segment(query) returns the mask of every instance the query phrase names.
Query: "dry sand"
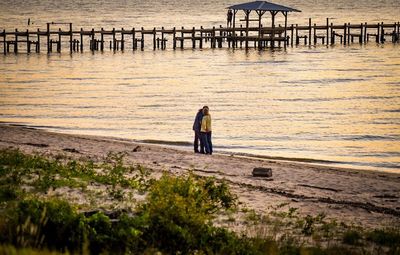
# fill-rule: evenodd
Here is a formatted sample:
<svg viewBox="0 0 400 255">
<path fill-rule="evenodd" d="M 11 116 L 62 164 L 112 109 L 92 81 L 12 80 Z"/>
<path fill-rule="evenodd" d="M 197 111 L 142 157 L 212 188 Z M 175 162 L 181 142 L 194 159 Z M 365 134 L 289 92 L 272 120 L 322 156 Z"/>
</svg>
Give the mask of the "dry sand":
<svg viewBox="0 0 400 255">
<path fill-rule="evenodd" d="M 99 160 L 105 157 L 108 152 L 127 152 L 127 161 L 140 164 L 157 172 L 168 171 L 179 174 L 187 172 L 191 170 L 198 175 L 213 176 L 218 179 L 225 179 L 239 197 L 240 201 L 248 207 L 262 213 L 279 204 L 289 203 L 289 206 L 299 208 L 300 213 L 315 215 L 322 212 L 326 213 L 328 217 L 369 227 L 374 227 L 400 223 L 400 174 L 389 173 L 366 170 L 358 170 L 316 165 L 306 163 L 244 157 L 216 153 L 212 156 L 195 154 L 190 151 L 155 145 L 143 144 L 121 139 L 95 136 L 60 134 L 19 126 L 4 124 L 0 124 L 0 148 L 14 147 L 28 153 L 35 152 L 50 154 L 67 154 L 75 158 L 84 157 Z M 254 167 L 271 167 L 274 175 L 269 179 L 251 177 L 251 173 Z"/>
</svg>

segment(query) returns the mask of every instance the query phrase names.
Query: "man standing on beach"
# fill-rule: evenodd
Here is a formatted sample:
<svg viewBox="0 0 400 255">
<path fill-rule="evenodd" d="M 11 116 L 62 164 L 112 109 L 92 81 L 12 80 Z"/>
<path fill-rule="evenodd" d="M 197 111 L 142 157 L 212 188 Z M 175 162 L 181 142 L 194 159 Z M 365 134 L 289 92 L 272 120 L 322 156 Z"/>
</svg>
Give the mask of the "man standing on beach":
<svg viewBox="0 0 400 255">
<path fill-rule="evenodd" d="M 201 129 L 200 131 L 201 135 L 201 139 L 204 145 L 205 150 L 205 154 L 207 154 L 211 155 L 213 151 L 212 143 L 211 138 L 211 115 L 209 114 L 209 110 L 208 106 L 204 106 L 203 109 L 203 118 L 201 124 Z"/>
<path fill-rule="evenodd" d="M 204 153 L 204 145 L 201 139 L 200 135 L 201 125 L 203 117 L 203 108 L 201 109 L 199 109 L 196 115 L 193 126 L 193 130 L 195 135 L 194 140 L 194 152 L 197 153 Z M 199 140 L 200 142 L 200 152 L 199 149 Z"/>
</svg>

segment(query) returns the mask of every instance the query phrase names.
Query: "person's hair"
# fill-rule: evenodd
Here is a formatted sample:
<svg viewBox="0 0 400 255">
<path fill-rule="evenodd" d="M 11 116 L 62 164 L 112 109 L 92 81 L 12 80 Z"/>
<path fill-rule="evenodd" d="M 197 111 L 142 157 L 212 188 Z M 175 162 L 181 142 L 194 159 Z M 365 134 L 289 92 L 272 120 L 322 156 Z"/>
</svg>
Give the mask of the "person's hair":
<svg viewBox="0 0 400 255">
<path fill-rule="evenodd" d="M 209 109 L 209 107 L 207 106 L 203 106 L 203 109 Z"/>
</svg>

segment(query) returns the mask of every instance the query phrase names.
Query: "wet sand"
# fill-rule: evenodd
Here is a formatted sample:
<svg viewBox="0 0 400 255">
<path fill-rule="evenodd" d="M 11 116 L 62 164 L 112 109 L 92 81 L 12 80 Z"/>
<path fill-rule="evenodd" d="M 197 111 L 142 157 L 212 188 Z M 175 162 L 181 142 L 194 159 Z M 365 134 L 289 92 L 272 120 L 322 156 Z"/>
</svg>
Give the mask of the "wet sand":
<svg viewBox="0 0 400 255">
<path fill-rule="evenodd" d="M 210 176 L 226 180 L 244 205 L 261 213 L 267 211 L 272 207 L 284 203 L 288 203 L 290 207 L 299 208 L 300 213 L 314 215 L 324 212 L 328 217 L 369 227 L 375 227 L 400 223 L 400 174 L 375 171 L 333 167 L 326 165 L 319 165 L 301 162 L 270 159 L 264 159 L 215 153 L 213 156 L 197 154 L 182 149 L 150 144 L 145 144 L 116 138 L 93 136 L 54 133 L 22 126 L 11 125 L 0 123 L 0 149 L 11 147 L 18 148 L 24 152 L 29 153 L 35 152 L 49 154 L 66 154 L 74 158 L 90 158 L 94 160 L 100 160 L 106 156 L 108 152 L 127 152 L 126 158 L 129 162 L 141 164 L 155 172 L 167 171 L 177 174 L 186 173 L 190 170 L 199 175 Z M 252 170 L 256 167 L 267 167 L 272 169 L 273 174 L 272 178 L 258 178 L 252 177 Z"/>
</svg>

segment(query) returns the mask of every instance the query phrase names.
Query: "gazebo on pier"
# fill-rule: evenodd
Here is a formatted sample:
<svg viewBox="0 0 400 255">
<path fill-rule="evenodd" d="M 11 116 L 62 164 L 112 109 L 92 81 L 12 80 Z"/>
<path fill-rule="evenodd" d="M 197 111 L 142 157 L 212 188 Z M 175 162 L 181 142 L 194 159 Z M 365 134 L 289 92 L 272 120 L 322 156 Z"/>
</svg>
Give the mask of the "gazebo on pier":
<svg viewBox="0 0 400 255">
<path fill-rule="evenodd" d="M 293 8 L 264 1 L 255 1 L 251 2 L 229 6 L 228 9 L 233 10 L 232 35 L 234 43 L 236 40 L 235 30 L 236 24 L 236 15 L 239 10 L 244 11 L 246 24 L 245 29 L 246 34 L 245 38 L 246 48 L 248 48 L 248 43 L 249 39 L 255 40 L 259 42 L 259 48 L 262 42 L 271 41 L 271 46 L 274 47 L 274 41 L 284 41 L 286 46 L 287 34 L 287 17 L 289 12 L 300 12 L 302 11 Z M 249 38 L 249 28 L 250 14 L 253 10 L 258 14 L 258 20 L 259 24 L 258 29 L 258 38 Z M 284 30 L 284 37 L 275 37 L 276 32 L 275 25 L 275 17 L 278 13 L 282 13 L 285 19 Z M 262 29 L 262 16 L 268 12 L 271 14 L 271 29 L 267 31 L 264 29 Z M 263 35 L 265 32 L 271 35 L 268 37 L 264 37 Z"/>
</svg>

